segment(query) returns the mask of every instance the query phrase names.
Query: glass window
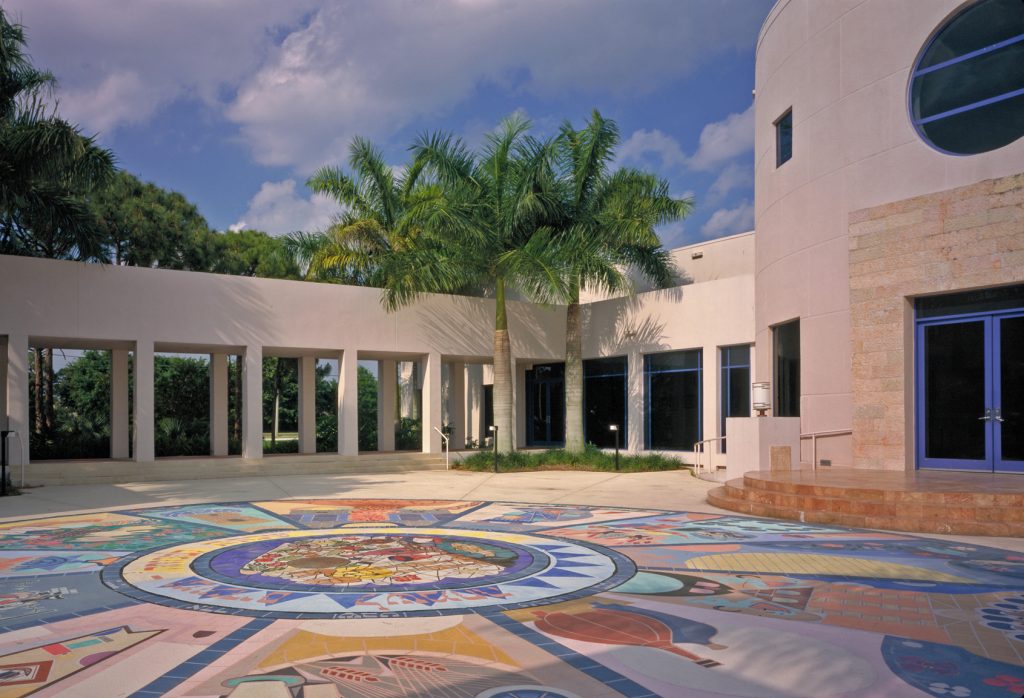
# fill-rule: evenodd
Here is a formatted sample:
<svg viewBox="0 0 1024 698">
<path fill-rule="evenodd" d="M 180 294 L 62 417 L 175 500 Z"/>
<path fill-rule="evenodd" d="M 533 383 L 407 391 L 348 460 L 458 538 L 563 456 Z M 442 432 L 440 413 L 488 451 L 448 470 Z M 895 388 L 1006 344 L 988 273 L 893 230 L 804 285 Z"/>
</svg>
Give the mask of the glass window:
<svg viewBox="0 0 1024 698">
<path fill-rule="evenodd" d="M 619 428 L 619 445 L 625 447 L 627 443 L 627 357 L 612 357 L 584 361 L 584 421 L 585 437 L 587 441 L 599 447 L 608 448 L 614 447 L 615 441 L 614 434 L 608 428 L 616 424 Z"/>
<path fill-rule="evenodd" d="M 775 388 L 775 416 L 784 417 L 800 416 L 800 328 L 799 320 L 773 327 L 774 380 Z"/>
<path fill-rule="evenodd" d="M 913 123 L 926 142 L 945 152 L 964 155 L 982 153 L 1005 146 L 1024 135 L 1024 4 L 1019 0 L 979 0 L 955 15 L 942 26 L 922 52 L 912 75 L 910 89 L 910 109 Z"/>
<path fill-rule="evenodd" d="M 751 413 L 750 354 L 750 345 L 721 347 L 721 369 L 720 436 L 726 436 L 726 418 L 731 417 L 749 417 Z M 727 452 L 728 439 L 721 441 L 720 452 Z"/>
<path fill-rule="evenodd" d="M 792 156 L 792 148 L 793 126 L 792 109 L 790 109 L 779 118 L 775 123 L 776 130 L 777 160 L 777 167 L 788 161 Z"/>
<path fill-rule="evenodd" d="M 646 430 L 645 447 L 649 449 L 680 450 L 692 450 L 694 444 L 702 439 L 701 421 L 702 375 L 702 352 L 698 349 L 685 351 L 648 355 L 644 357 Z"/>
</svg>

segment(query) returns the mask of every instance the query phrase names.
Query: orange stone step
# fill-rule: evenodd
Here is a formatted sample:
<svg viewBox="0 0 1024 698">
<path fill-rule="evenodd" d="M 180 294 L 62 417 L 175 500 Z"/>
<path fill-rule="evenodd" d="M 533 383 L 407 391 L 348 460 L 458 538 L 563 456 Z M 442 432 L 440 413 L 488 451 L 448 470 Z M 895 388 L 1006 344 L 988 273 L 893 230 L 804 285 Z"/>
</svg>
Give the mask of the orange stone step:
<svg viewBox="0 0 1024 698">
<path fill-rule="evenodd" d="M 936 491 L 903 489 L 891 490 L 861 486 L 844 487 L 816 482 L 779 481 L 760 473 L 749 473 L 742 478 L 731 480 L 707 493 L 707 503 L 724 509 L 750 515 L 848 527 L 949 534 L 1000 536 L 1024 536 L 1024 507 L 1020 503 L 1023 493 L 1012 491 Z"/>
</svg>

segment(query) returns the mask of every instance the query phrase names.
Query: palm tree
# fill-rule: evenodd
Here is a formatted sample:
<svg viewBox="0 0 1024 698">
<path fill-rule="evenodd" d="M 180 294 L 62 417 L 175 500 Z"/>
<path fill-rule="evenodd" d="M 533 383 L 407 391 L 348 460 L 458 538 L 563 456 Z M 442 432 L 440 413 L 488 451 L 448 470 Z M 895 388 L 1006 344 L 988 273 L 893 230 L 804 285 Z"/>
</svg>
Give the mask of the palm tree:
<svg viewBox="0 0 1024 698">
<path fill-rule="evenodd" d="M 515 290 L 538 302 L 552 302 L 564 297 L 568 249 L 555 234 L 553 224 L 559 220 L 561 201 L 559 185 L 553 166 L 553 141 L 541 142 L 527 135 L 530 123 L 517 115 L 505 119 L 496 131 L 488 135 L 479 154 L 470 154 L 461 141 L 443 133 L 421 137 L 412 148 L 416 160 L 442 187 L 441 198 L 433 202 L 423 226 L 437 243 L 435 256 L 444 260 L 445 266 L 435 271 L 433 283 L 447 284 L 449 289 L 472 285 L 492 291 L 496 303 L 493 345 L 494 379 L 494 424 L 497 428 L 497 449 L 502 453 L 513 449 L 514 423 L 512 393 L 511 347 L 505 294 Z M 398 267 L 405 270 L 421 269 L 399 255 L 393 257 L 397 264 L 385 293 L 385 302 L 392 307 L 409 302 L 414 297 L 420 280 L 415 275 L 398 273 Z M 425 248 L 421 243 L 412 247 L 417 253 Z"/>
<path fill-rule="evenodd" d="M 567 122 L 562 126 L 557 146 L 566 197 L 559 237 L 575 251 L 567 272 L 567 311 L 565 377 L 566 420 L 565 449 L 576 453 L 584 449 L 583 404 L 582 319 L 580 309 L 580 290 L 585 287 L 606 292 L 633 292 L 633 285 L 624 270 L 632 268 L 661 287 L 669 286 L 674 276 L 668 254 L 661 246 L 655 226 L 684 218 L 692 208 L 691 200 L 672 198 L 666 182 L 648 173 L 622 168 L 610 172 L 619 134 L 615 122 L 603 118 L 596 109 L 584 129 L 576 130 Z"/>
<path fill-rule="evenodd" d="M 300 232 L 289 235 L 286 244 L 309 280 L 331 281 L 372 286 L 384 286 L 381 264 L 383 258 L 407 244 L 406 238 L 415 233 L 407 224 L 410 219 L 406 214 L 410 206 L 416 206 L 422 193 L 417 187 L 420 168 L 414 165 L 397 174 L 386 162 L 381 152 L 369 141 L 356 136 L 349 147 L 351 176 L 337 167 L 327 166 L 320 168 L 306 183 L 313 192 L 333 197 L 345 209 L 326 231 L 307 233 Z"/>
<path fill-rule="evenodd" d="M 9 22 L 0 7 L 0 252 L 54 258 L 103 259 L 102 231 L 88 204 L 88 195 L 111 178 L 114 172 L 113 156 L 46 106 L 43 97 L 55 85 L 52 74 L 34 68 L 24 52 L 25 39 L 22 27 Z"/>
</svg>

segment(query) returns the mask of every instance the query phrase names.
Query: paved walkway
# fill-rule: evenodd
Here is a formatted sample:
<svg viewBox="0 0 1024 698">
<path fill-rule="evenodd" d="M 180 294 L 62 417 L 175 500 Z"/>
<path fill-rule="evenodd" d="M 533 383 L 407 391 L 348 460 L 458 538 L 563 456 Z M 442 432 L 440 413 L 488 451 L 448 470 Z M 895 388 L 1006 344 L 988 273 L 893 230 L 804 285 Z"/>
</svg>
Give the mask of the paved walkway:
<svg viewBox="0 0 1024 698">
<path fill-rule="evenodd" d="M 501 474 L 438 472 L 254 478 L 167 483 L 37 488 L 0 504 L 0 696 L 210 696 L 295 698 L 417 696 L 488 698 L 641 696 L 878 697 L 937 695 L 1006 697 L 1024 694 L 1024 556 L 1021 541 L 908 535 L 741 517 L 703 503 L 708 484 L 680 472 L 625 474 L 558 472 Z"/>
</svg>

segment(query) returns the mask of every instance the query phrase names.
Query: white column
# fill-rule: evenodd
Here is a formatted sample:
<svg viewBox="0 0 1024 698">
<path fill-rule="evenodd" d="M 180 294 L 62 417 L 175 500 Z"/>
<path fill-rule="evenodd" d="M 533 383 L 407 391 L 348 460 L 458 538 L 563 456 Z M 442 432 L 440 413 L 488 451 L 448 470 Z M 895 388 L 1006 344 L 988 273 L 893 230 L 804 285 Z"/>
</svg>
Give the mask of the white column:
<svg viewBox="0 0 1024 698">
<path fill-rule="evenodd" d="M 628 430 L 628 451 L 637 452 L 644 449 L 644 390 L 643 355 L 639 352 L 630 352 L 628 356 L 627 406 Z"/>
<path fill-rule="evenodd" d="M 715 438 L 720 435 L 720 408 L 719 399 L 720 353 L 716 345 L 705 345 L 702 349 L 702 359 L 701 363 L 702 371 L 702 439 L 708 439 Z M 722 445 L 718 442 L 705 444 L 704 451 L 709 454 L 718 454 Z M 705 458 L 705 463 L 713 461 Z"/>
<path fill-rule="evenodd" d="M 305 454 L 316 453 L 316 358 L 312 356 L 301 356 L 298 360 L 298 418 L 299 452 Z"/>
<path fill-rule="evenodd" d="M 225 456 L 229 454 L 229 447 L 228 424 L 229 419 L 228 400 L 228 355 L 223 353 L 211 353 L 209 358 L 210 416 L 210 451 L 212 456 Z"/>
<path fill-rule="evenodd" d="M 378 451 L 395 451 L 395 425 L 397 378 L 397 368 L 395 360 L 379 360 L 378 365 L 378 388 L 377 417 Z"/>
<path fill-rule="evenodd" d="M 424 357 L 423 364 L 422 404 L 421 409 L 422 449 L 424 453 L 440 453 L 442 440 L 438 430 L 442 427 L 441 414 L 442 410 L 441 379 L 441 357 L 439 353 L 431 352 Z"/>
<path fill-rule="evenodd" d="M 481 440 L 481 424 L 483 420 L 483 366 L 479 364 L 471 364 L 466 367 L 465 400 L 464 406 L 466 419 L 465 424 L 465 434 L 467 439 Z"/>
<path fill-rule="evenodd" d="M 149 340 L 136 340 L 133 365 L 134 401 L 134 461 L 139 462 L 151 462 L 155 460 L 154 423 L 155 417 L 154 394 L 154 349 L 153 342 Z"/>
<path fill-rule="evenodd" d="M 28 335 L 8 335 L 6 343 L 5 369 L 6 379 L 3 384 L 5 400 L 5 408 L 0 418 L 6 417 L 6 429 L 17 432 L 17 436 L 8 437 L 9 465 L 20 465 L 29 463 L 30 417 L 29 371 L 28 351 L 29 353 Z"/>
<path fill-rule="evenodd" d="M 249 459 L 257 459 L 263 457 L 263 413 L 262 346 L 249 345 L 244 348 L 242 374 L 242 457 Z"/>
<path fill-rule="evenodd" d="M 110 352 L 111 369 L 110 396 L 110 458 L 129 458 L 131 437 L 130 428 L 130 410 L 129 387 L 130 383 L 129 362 L 129 350 L 115 349 Z"/>
<path fill-rule="evenodd" d="M 464 363 L 458 362 L 452 362 L 449 366 L 449 384 L 448 397 L 449 423 L 452 429 L 450 437 L 450 447 L 454 449 L 461 449 L 465 447 L 466 439 L 466 368 Z"/>
<path fill-rule="evenodd" d="M 350 455 L 354 456 L 358 454 L 358 366 L 357 353 L 355 349 L 346 349 L 339 355 L 338 406 L 338 453 L 342 455 Z"/>
</svg>

